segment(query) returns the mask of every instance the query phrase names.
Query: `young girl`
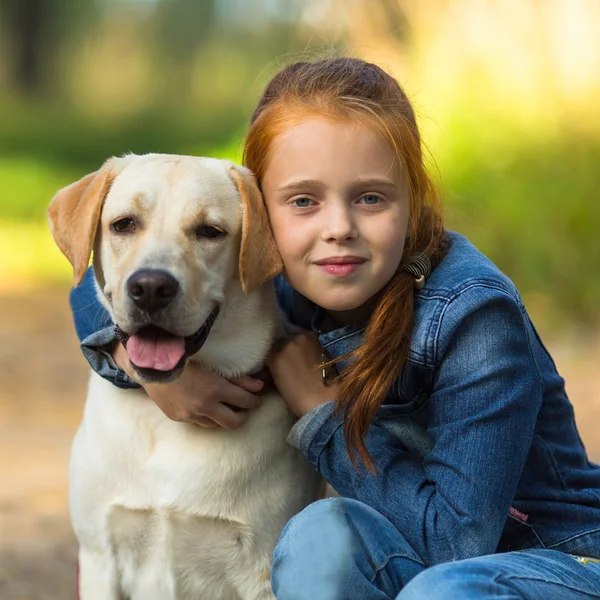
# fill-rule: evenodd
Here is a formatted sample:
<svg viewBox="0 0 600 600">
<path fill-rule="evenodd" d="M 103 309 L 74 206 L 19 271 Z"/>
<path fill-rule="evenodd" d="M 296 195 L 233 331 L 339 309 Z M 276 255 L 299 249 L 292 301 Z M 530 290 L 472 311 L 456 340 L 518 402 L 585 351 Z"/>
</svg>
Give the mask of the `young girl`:
<svg viewBox="0 0 600 600">
<path fill-rule="evenodd" d="M 462 236 L 444 230 L 437 193 L 423 166 L 420 138 L 411 104 L 395 80 L 373 64 L 349 58 L 292 64 L 273 77 L 258 105 L 246 139 L 244 162 L 257 175 L 285 271 L 274 280 L 280 304 L 291 324 L 303 329 L 270 357 L 270 372 L 287 405 L 300 418 L 288 437 L 342 497 L 315 502 L 288 523 L 275 550 L 271 579 L 278 600 L 464 599 L 491 598 L 547 600 L 600 598 L 600 467 L 589 462 L 575 425 L 573 411 L 553 362 L 539 338 L 511 281 Z M 230 383 L 190 365 L 177 383 L 148 385 L 147 392 L 169 417 L 209 426 L 239 427 L 256 404 L 261 383 L 248 377 Z M 126 374 L 129 361 L 120 344 L 115 347 L 110 320 L 97 301 L 89 277 L 70 296 L 82 347 L 93 368 L 119 386 L 136 386 Z M 321 372 L 322 350 L 334 361 L 324 378 Z"/>
</svg>

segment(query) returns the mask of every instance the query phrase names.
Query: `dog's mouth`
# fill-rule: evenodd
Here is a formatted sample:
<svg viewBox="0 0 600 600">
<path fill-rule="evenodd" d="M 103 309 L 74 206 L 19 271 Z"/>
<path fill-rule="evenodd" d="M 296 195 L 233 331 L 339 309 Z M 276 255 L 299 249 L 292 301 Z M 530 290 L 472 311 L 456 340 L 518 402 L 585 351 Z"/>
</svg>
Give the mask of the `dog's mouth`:
<svg viewBox="0 0 600 600">
<path fill-rule="evenodd" d="M 200 350 L 206 341 L 219 312 L 219 307 L 217 304 L 202 326 L 193 334 L 189 336 L 177 336 L 154 324 L 147 325 L 132 334 L 125 333 L 117 324 L 114 329 L 117 338 L 125 347 L 132 365 L 145 379 L 151 380 L 166 379 L 176 371 L 183 367 L 187 358 Z"/>
</svg>

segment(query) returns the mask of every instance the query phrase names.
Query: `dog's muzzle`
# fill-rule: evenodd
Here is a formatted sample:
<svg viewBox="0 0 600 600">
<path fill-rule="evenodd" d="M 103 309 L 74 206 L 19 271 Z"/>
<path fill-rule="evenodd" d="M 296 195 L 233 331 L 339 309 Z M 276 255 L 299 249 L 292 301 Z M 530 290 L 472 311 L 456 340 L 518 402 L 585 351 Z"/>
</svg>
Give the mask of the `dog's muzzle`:
<svg viewBox="0 0 600 600">
<path fill-rule="evenodd" d="M 194 334 L 182 338 L 174 335 L 164 329 L 153 324 L 147 325 L 134 333 L 130 334 L 123 331 L 117 324 L 114 328 L 115 335 L 128 352 L 132 366 L 147 380 L 165 380 L 171 378 L 173 373 L 184 367 L 186 359 L 195 354 L 203 347 L 218 316 L 220 307 L 217 303 L 204 323 Z M 177 346 L 175 358 L 170 361 L 168 347 Z M 162 350 L 163 358 L 158 357 L 161 345 L 167 348 Z M 148 359 L 148 352 L 154 352 L 153 357 Z"/>
</svg>

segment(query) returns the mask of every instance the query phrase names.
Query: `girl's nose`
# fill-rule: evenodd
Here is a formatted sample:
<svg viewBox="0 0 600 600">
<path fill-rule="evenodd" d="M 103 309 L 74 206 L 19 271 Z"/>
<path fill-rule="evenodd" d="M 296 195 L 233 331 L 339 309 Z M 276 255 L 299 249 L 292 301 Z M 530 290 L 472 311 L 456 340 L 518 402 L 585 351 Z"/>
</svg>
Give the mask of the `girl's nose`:
<svg viewBox="0 0 600 600">
<path fill-rule="evenodd" d="M 358 234 L 355 219 L 350 207 L 344 202 L 330 202 L 324 215 L 324 221 L 323 238 L 327 241 L 342 241 L 356 238 Z"/>
</svg>

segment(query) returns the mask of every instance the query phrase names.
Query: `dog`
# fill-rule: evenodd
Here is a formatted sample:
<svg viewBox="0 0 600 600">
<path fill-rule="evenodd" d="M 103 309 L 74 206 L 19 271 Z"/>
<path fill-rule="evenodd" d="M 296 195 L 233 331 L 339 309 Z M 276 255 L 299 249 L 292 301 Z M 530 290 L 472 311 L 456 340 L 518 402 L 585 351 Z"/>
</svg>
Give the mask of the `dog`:
<svg viewBox="0 0 600 600">
<path fill-rule="evenodd" d="M 172 421 L 139 389 L 119 389 L 92 371 L 83 417 L 71 447 L 69 497 L 72 526 L 79 544 L 79 591 L 81 600 L 271 600 L 270 571 L 273 550 L 287 520 L 321 495 L 322 480 L 298 451 L 285 442 L 295 419 L 276 392 L 267 393 L 241 429 L 232 431 Z M 97 295 L 111 316 L 140 383 L 173 381 L 191 360 L 226 378 L 258 372 L 283 326 L 271 280 L 282 268 L 260 191 L 250 171 L 225 160 L 158 154 L 112 157 L 99 170 L 56 192 L 47 213 L 55 242 L 73 266 L 75 286 L 83 280 L 92 254 Z"/>
</svg>

